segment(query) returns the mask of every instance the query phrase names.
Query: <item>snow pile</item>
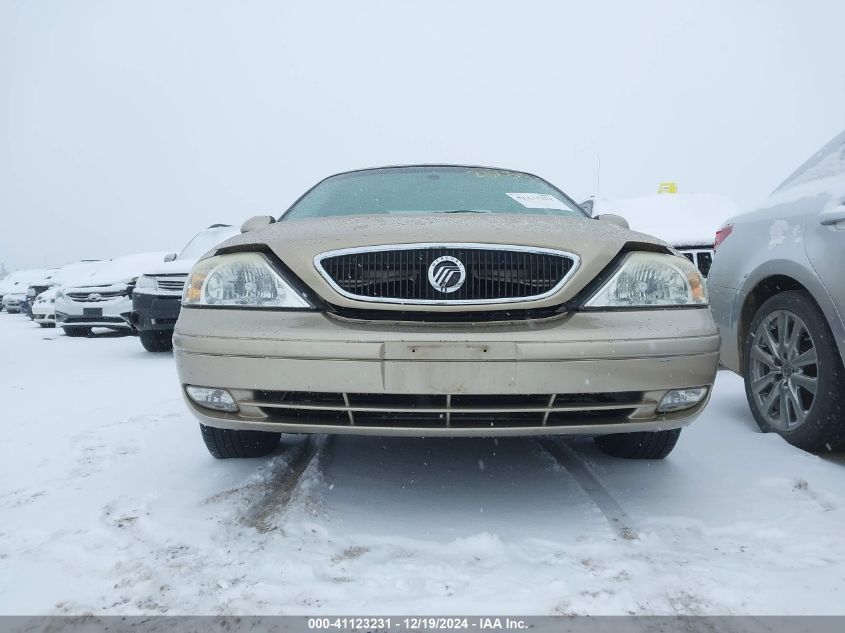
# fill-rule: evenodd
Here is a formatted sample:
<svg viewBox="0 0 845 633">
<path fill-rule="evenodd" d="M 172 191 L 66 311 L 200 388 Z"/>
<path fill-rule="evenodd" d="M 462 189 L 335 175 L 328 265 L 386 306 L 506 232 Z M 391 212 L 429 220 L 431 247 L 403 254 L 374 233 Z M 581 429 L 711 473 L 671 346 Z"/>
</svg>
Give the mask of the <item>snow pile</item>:
<svg viewBox="0 0 845 633">
<path fill-rule="evenodd" d="M 631 229 L 657 237 L 674 246 L 701 246 L 713 244 L 716 232 L 723 224 L 726 219 L 741 213 L 741 208 L 723 195 L 696 193 L 694 194 L 665 194 L 628 198 L 599 197 L 594 200 L 593 216 L 605 213 L 613 213 L 625 217 Z"/>
</svg>

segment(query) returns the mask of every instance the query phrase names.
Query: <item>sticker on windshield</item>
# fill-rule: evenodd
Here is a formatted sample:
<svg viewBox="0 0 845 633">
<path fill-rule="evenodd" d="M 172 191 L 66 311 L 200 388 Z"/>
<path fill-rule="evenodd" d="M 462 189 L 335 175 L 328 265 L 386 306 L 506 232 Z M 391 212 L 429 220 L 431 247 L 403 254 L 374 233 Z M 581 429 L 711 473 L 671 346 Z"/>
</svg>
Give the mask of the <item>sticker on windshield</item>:
<svg viewBox="0 0 845 633">
<path fill-rule="evenodd" d="M 570 209 L 563 202 L 554 196 L 549 194 L 529 193 L 507 193 L 505 194 L 527 208 L 558 209 L 565 210 Z"/>
</svg>

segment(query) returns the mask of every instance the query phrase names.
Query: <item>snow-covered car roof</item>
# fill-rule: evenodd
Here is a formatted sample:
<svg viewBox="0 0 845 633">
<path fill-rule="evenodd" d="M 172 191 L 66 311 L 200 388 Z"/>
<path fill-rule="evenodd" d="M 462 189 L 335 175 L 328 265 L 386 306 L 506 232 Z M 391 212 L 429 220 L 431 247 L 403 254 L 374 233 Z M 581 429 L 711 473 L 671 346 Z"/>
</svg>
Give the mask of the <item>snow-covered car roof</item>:
<svg viewBox="0 0 845 633">
<path fill-rule="evenodd" d="M 44 278 L 46 273 L 45 268 L 39 268 L 35 269 L 29 269 L 17 271 L 11 273 L 0 281 L 0 294 L 13 291 L 25 293 L 28 286 Z"/>
<path fill-rule="evenodd" d="M 662 194 L 638 197 L 624 198 L 598 197 L 594 199 L 592 216 L 610 212 L 625 217 L 631 229 L 654 236 L 674 246 L 688 246 L 709 245 L 714 242 L 716 232 L 723 224 L 726 219 L 739 213 L 741 208 L 726 197 L 718 194 L 691 193 L 687 194 Z"/>
<path fill-rule="evenodd" d="M 88 275 L 82 275 L 73 281 L 73 287 L 82 287 L 113 284 L 131 281 L 141 275 L 146 270 L 158 263 L 162 262 L 166 254 L 165 252 L 152 252 L 148 253 L 140 253 L 121 256 L 105 262 Z"/>
<path fill-rule="evenodd" d="M 43 272 L 41 277 L 29 281 L 29 286 L 48 286 L 53 283 L 52 279 L 55 274 L 59 269 L 57 268 L 47 269 L 44 273 Z"/>
<path fill-rule="evenodd" d="M 79 280 L 89 276 L 107 263 L 107 260 L 82 260 L 65 265 L 58 269 L 52 276 L 50 280 L 51 285 L 64 286 L 69 286 L 75 284 Z"/>
</svg>

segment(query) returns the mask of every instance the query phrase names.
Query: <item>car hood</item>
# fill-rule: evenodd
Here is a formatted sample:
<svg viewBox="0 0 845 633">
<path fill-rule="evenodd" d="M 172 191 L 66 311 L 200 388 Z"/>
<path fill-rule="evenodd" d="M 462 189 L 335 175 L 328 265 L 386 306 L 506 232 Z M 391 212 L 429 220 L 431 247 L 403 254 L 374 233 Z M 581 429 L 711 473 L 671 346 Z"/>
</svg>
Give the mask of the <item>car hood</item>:
<svg viewBox="0 0 845 633">
<path fill-rule="evenodd" d="M 172 261 L 159 264 L 147 269 L 144 274 L 149 276 L 164 275 L 170 275 L 189 274 L 198 260 L 194 259 L 186 260 L 177 259 Z"/>
<path fill-rule="evenodd" d="M 93 283 L 78 284 L 73 286 L 65 286 L 61 289 L 66 293 L 71 292 L 124 292 L 135 282 L 134 278 L 129 279 L 115 280 L 109 283 L 101 283 L 97 282 Z"/>
<path fill-rule="evenodd" d="M 319 274 L 314 264 L 314 258 L 321 253 L 339 249 L 380 245 L 432 243 L 478 243 L 548 248 L 571 252 L 580 258 L 580 265 L 565 286 L 556 294 L 541 300 L 520 302 L 519 307 L 526 309 L 560 304 L 572 297 L 598 275 L 628 242 L 646 243 L 665 247 L 665 243 L 651 236 L 624 229 L 610 223 L 589 218 L 567 217 L 464 214 L 444 215 L 366 215 L 281 221 L 259 231 L 242 234 L 223 242 L 217 249 L 266 244 L 298 277 L 329 303 L 350 307 L 363 307 L 361 302 L 341 296 Z M 428 305 L 414 306 L 414 310 L 451 311 L 455 306 Z M 379 310 L 408 310 L 408 305 L 379 303 Z M 462 310 L 491 309 L 490 305 L 465 305 Z M 363 306 L 372 309 L 374 304 L 370 303 Z"/>
</svg>

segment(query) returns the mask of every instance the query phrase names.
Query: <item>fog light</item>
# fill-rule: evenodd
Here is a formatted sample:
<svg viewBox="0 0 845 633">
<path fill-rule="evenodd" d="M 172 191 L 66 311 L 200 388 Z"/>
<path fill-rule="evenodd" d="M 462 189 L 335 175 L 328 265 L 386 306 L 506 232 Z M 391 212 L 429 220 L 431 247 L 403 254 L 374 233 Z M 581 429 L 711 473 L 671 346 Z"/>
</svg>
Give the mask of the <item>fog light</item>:
<svg viewBox="0 0 845 633">
<path fill-rule="evenodd" d="M 238 407 L 230 393 L 224 389 L 194 386 L 188 385 L 186 391 L 191 399 L 200 406 L 220 411 L 233 412 L 237 411 Z"/>
<path fill-rule="evenodd" d="M 708 390 L 707 386 L 697 388 L 679 389 L 669 391 L 662 399 L 657 409 L 658 412 L 663 413 L 678 411 L 690 408 L 701 402 L 706 397 Z"/>
</svg>

